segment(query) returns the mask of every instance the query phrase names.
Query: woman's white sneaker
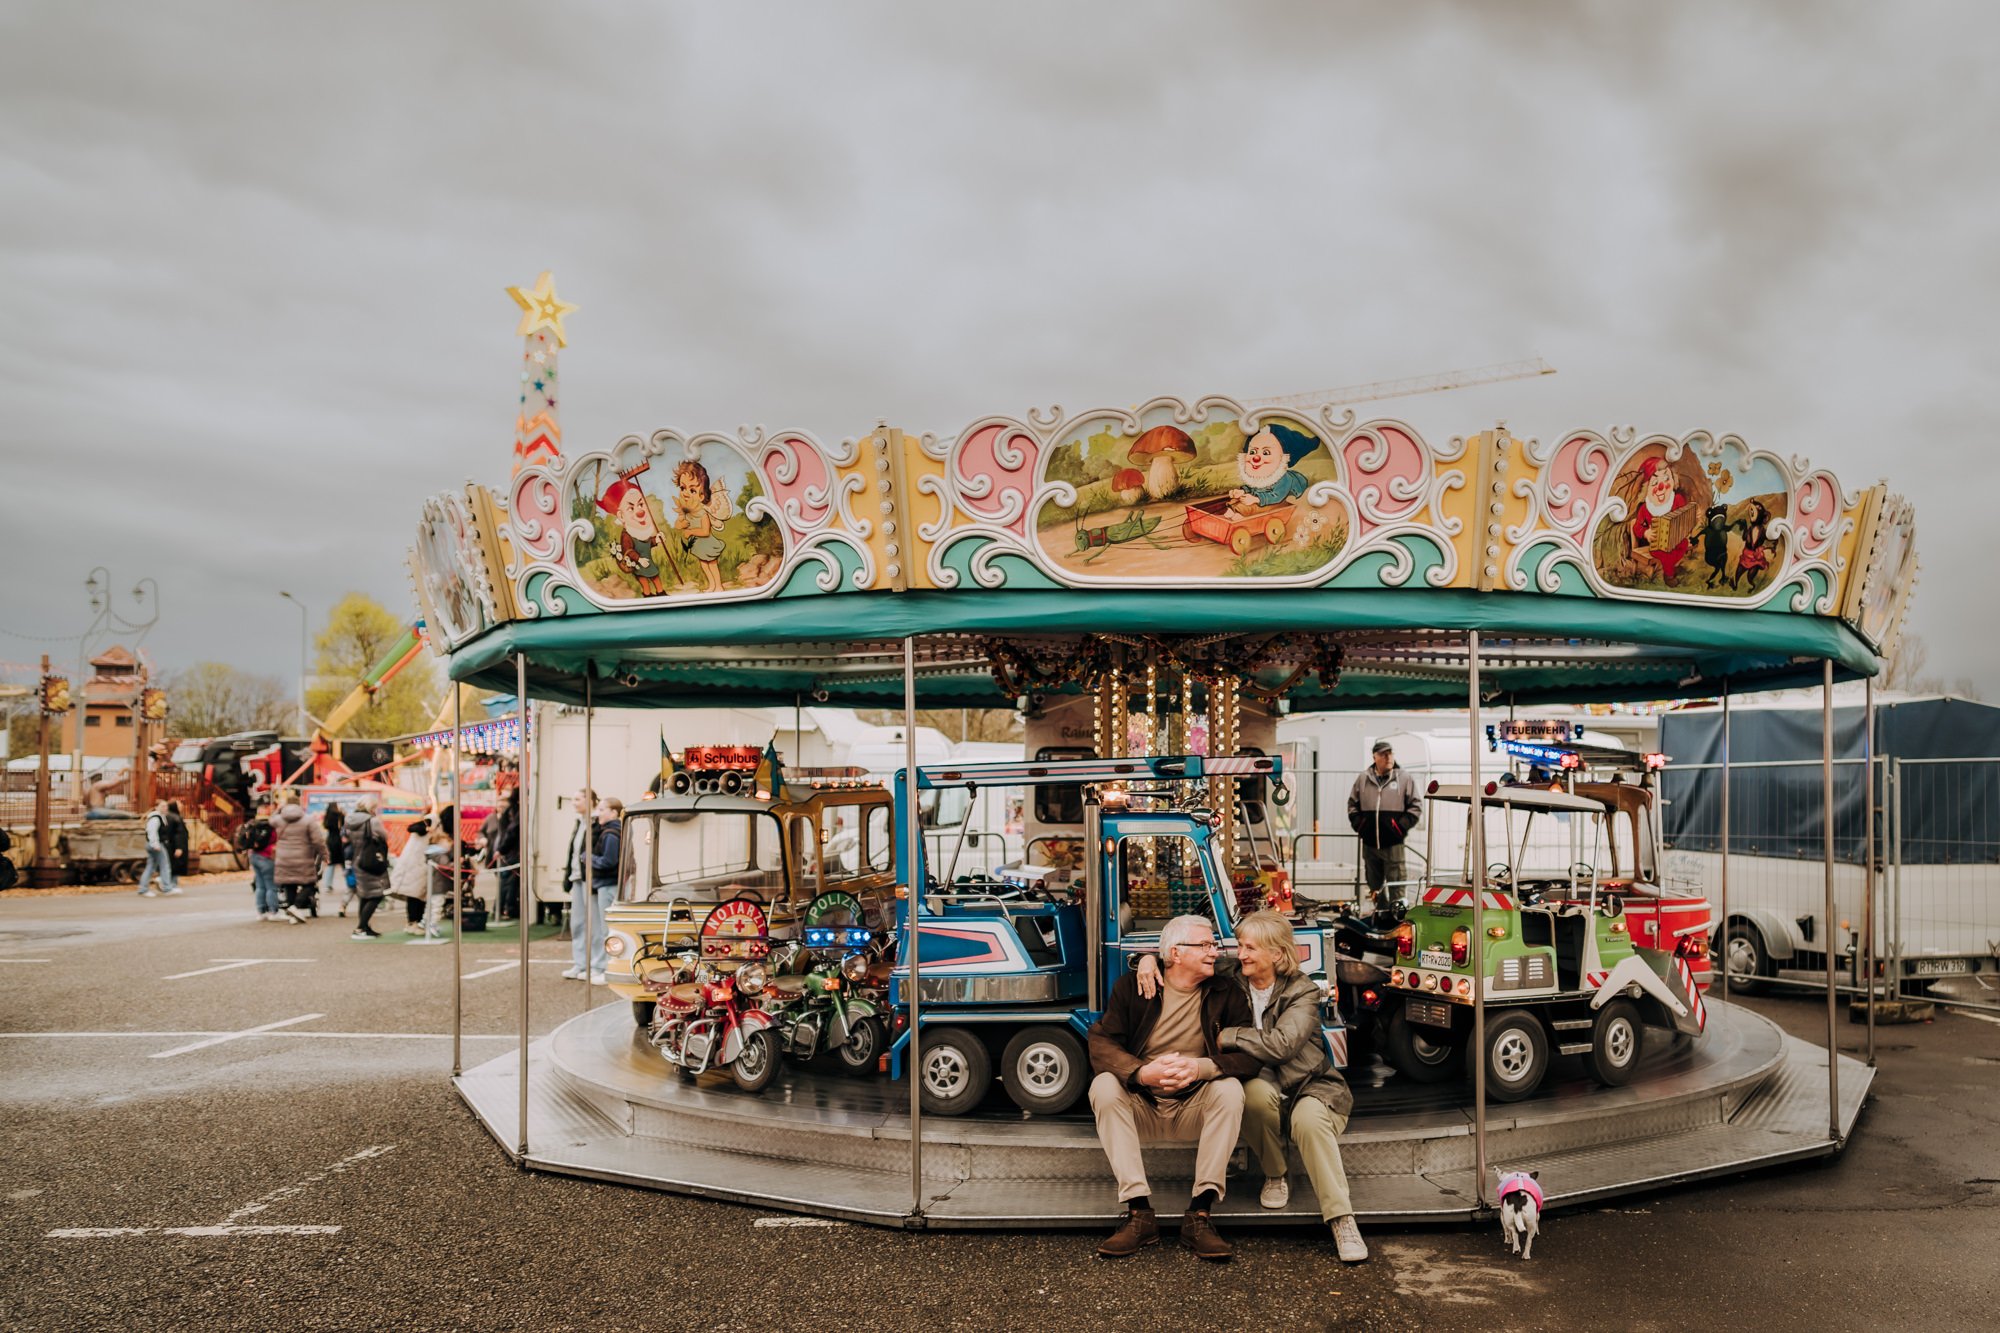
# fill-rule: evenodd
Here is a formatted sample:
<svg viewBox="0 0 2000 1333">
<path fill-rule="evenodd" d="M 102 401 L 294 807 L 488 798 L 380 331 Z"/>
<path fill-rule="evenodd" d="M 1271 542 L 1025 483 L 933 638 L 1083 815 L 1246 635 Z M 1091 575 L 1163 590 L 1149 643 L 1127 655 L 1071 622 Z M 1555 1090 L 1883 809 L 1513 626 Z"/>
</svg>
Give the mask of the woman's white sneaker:
<svg viewBox="0 0 2000 1333">
<path fill-rule="evenodd" d="M 1289 1201 L 1289 1184 L 1288 1177 L 1281 1176 L 1273 1178 L 1267 1178 L 1260 1192 L 1259 1203 L 1263 1208 L 1275 1210 L 1286 1207 Z"/>
</svg>

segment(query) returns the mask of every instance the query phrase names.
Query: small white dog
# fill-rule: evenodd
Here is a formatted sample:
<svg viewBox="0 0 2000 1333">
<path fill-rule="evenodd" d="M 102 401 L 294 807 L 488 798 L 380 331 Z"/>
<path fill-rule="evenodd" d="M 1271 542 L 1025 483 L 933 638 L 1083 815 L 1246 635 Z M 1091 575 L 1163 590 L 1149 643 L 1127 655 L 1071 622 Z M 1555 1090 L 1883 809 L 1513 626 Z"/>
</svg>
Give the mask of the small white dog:
<svg viewBox="0 0 2000 1333">
<path fill-rule="evenodd" d="M 1510 1253 L 1517 1253 L 1523 1260 L 1530 1259 L 1532 1245 L 1538 1233 L 1543 1194 L 1538 1182 L 1538 1172 L 1501 1172 L 1497 1170 L 1501 1225 Z"/>
</svg>

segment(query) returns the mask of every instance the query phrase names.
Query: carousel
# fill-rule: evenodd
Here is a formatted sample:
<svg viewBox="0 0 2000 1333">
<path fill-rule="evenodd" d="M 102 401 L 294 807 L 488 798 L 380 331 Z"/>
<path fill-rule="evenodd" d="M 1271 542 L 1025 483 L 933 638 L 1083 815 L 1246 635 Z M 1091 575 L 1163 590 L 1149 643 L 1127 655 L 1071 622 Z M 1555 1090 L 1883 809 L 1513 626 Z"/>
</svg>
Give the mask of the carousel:
<svg viewBox="0 0 2000 1333">
<path fill-rule="evenodd" d="M 1485 743 L 1487 724 L 1542 703 L 1709 698 L 1873 676 L 1895 636 L 1914 575 L 1913 515 L 1905 501 L 1728 434 L 1575 430 L 1533 439 L 1500 426 L 1444 440 L 1337 405 L 1162 397 L 1135 407 L 985 416 L 944 434 L 881 424 L 838 442 L 797 430 L 635 434 L 597 451 L 564 452 L 552 405 L 563 307 L 547 282 L 519 293 L 526 341 L 516 471 L 503 489 L 472 483 L 426 503 L 411 564 L 422 612 L 454 680 L 573 707 L 820 706 L 902 710 L 909 762 L 883 786 L 784 767 L 784 735 L 738 759 L 710 755 L 630 811 L 609 978 L 578 1016 L 531 1040 L 528 967 L 519 968 L 519 1050 L 453 1074 L 467 1107 L 522 1166 L 910 1228 L 1112 1223 L 1116 1196 L 1074 1073 L 1094 1008 L 1169 912 L 1207 914 L 1224 940 L 1243 910 L 1288 911 L 1324 985 L 1326 1037 L 1358 1095 L 1342 1149 L 1363 1220 L 1461 1220 L 1490 1206 L 1495 1169 L 1538 1169 L 1551 1207 L 1840 1152 L 1874 1071 L 1837 1053 L 1831 960 L 1824 1043 L 1804 1042 L 1729 1000 L 1707 952 L 1728 919 L 1727 883 L 1669 889 L 1646 862 L 1643 772 L 1581 782 L 1555 760 L 1511 766 Z M 1472 780 L 1429 797 L 1462 827 L 1463 850 L 1422 867 L 1393 910 L 1312 900 L 1283 874 L 1285 776 L 1267 738 L 1279 714 L 1360 707 L 1466 709 Z M 1009 783 L 1055 796 L 1078 832 L 973 873 L 924 829 L 926 797 Z M 1012 708 L 1031 720 L 1070 709 L 1081 741 L 1061 759 L 1025 752 L 1019 763 L 918 767 L 914 713 L 924 708 Z M 676 870 L 674 836 L 706 811 L 770 820 L 769 858 L 694 883 Z M 1265 1212 L 1234 1190 L 1220 1209 L 1233 1223 L 1318 1219 L 1302 1172 L 1287 1210 Z M 1185 1149 L 1157 1150 L 1161 1190 L 1192 1168 Z M 522 797 L 534 803 L 534 736 L 523 713 Z M 1515 819 L 1569 839 L 1538 851 Z M 561 860 L 525 846 L 524 876 Z"/>
</svg>

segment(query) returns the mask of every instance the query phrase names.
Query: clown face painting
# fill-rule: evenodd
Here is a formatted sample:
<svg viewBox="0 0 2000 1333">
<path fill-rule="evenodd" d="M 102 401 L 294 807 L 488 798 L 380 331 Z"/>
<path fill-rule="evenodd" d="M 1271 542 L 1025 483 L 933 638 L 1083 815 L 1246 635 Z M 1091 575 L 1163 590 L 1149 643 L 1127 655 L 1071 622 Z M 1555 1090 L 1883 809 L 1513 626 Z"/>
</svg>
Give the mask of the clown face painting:
<svg viewBox="0 0 2000 1333">
<path fill-rule="evenodd" d="M 1247 420 L 1217 414 L 1199 422 L 1162 412 L 1131 422 L 1103 423 L 1060 442 L 1045 456 L 1043 477 L 1074 489 L 1074 505 L 1047 498 L 1037 512 L 1036 533 L 1045 556 L 1068 571 L 1109 580 L 1179 580 L 1303 576 L 1331 565 L 1347 543 L 1347 510 L 1325 493 L 1338 478 L 1338 463 L 1320 435 L 1290 419 Z M 1319 484 L 1328 484 L 1314 503 L 1308 495 Z"/>
</svg>

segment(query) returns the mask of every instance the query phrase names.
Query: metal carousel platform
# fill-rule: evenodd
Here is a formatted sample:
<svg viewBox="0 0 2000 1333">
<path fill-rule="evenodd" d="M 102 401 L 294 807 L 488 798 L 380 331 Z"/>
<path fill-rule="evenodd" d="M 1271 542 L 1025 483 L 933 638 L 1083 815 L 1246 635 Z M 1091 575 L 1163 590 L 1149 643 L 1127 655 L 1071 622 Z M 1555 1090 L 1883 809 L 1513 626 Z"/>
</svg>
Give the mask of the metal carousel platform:
<svg viewBox="0 0 2000 1333">
<path fill-rule="evenodd" d="M 528 1168 L 888 1226 L 937 1228 L 1100 1227 L 1116 1222 L 1115 1190 L 1088 1114 L 1027 1118 L 998 1093 L 970 1117 L 924 1119 L 922 1213 L 912 1215 L 907 1085 L 883 1079 L 856 1080 L 789 1067 L 763 1095 L 744 1095 L 722 1074 L 685 1084 L 635 1031 L 628 1007 L 617 1003 L 575 1018 L 530 1048 Z M 1538 1170 L 1552 1208 L 1839 1153 L 1859 1114 L 1874 1071 L 1844 1056 L 1839 1067 L 1839 1137 L 1829 1136 L 1826 1052 L 1735 1006 L 1714 1002 L 1704 1038 L 1692 1043 L 1655 1030 L 1643 1073 L 1625 1089 L 1602 1088 L 1564 1060 L 1537 1096 L 1488 1108 L 1488 1156 L 1495 1166 Z M 1358 1105 L 1341 1145 L 1359 1217 L 1372 1222 L 1458 1222 L 1475 1217 L 1473 1108 L 1461 1087 L 1413 1087 L 1374 1064 L 1350 1072 Z M 467 1071 L 454 1082 L 462 1098 L 511 1156 L 520 1142 L 518 1051 Z M 1218 1210 L 1236 1224 L 1318 1222 L 1318 1204 L 1302 1170 L 1295 1167 L 1288 1209 L 1259 1209 L 1253 1189 L 1234 1188 Z M 1156 1193 L 1169 1198 L 1187 1191 L 1192 1147 L 1164 1145 L 1148 1151 Z"/>
</svg>

